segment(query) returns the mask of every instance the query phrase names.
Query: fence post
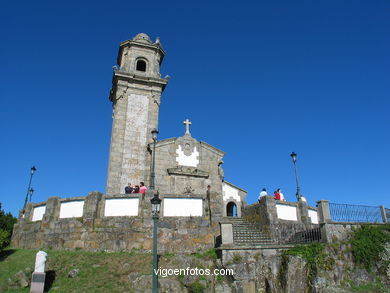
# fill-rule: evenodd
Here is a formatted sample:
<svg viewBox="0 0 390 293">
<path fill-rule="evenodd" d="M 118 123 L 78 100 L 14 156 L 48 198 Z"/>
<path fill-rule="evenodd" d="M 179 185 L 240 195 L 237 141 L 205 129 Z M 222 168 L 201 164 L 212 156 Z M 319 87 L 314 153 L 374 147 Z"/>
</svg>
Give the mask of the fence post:
<svg viewBox="0 0 390 293">
<path fill-rule="evenodd" d="M 318 219 L 320 224 L 324 223 L 328 223 L 332 222 L 330 214 L 329 203 L 329 201 L 327 200 L 319 200 L 321 201 L 317 201 L 318 209 L 317 214 L 318 212 Z"/>
<path fill-rule="evenodd" d="M 299 221 L 305 225 L 310 225 L 311 223 L 311 219 L 309 216 L 308 211 L 308 207 L 306 202 L 301 200 L 299 200 L 298 203 L 299 217 L 298 221 Z"/>
<path fill-rule="evenodd" d="M 385 209 L 383 205 L 380 206 L 380 207 L 382 218 L 384 223 L 387 223 L 388 221 Z"/>
</svg>

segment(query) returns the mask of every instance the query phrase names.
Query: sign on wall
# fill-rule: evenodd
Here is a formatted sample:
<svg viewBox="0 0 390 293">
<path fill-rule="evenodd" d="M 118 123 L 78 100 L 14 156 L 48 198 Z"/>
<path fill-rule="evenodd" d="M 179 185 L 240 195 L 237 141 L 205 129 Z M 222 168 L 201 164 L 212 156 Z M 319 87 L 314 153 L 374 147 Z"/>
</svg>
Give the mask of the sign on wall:
<svg viewBox="0 0 390 293">
<path fill-rule="evenodd" d="M 115 198 L 117 199 L 106 199 L 105 202 L 104 216 L 138 216 L 138 211 L 139 199 L 137 198 L 119 198 L 121 199 Z"/>
<path fill-rule="evenodd" d="M 67 202 L 62 202 L 60 206 L 60 213 L 59 218 L 65 218 L 82 217 L 83 215 L 83 213 L 84 201 L 71 201 Z"/>
<path fill-rule="evenodd" d="M 201 199 L 176 198 L 164 198 L 163 207 L 163 216 L 167 217 L 171 216 L 176 217 L 183 216 L 181 217 L 198 216 L 203 216 L 203 203 L 202 205 L 203 200 Z"/>
</svg>

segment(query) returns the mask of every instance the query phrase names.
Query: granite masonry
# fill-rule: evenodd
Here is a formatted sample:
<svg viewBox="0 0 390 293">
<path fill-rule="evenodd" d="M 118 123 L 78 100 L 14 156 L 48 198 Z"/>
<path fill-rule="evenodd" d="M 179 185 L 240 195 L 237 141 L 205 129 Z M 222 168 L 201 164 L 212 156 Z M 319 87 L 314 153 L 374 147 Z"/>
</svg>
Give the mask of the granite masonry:
<svg viewBox="0 0 390 293">
<path fill-rule="evenodd" d="M 11 240 L 14 247 L 67 249 L 108 250 L 112 251 L 138 249 L 151 250 L 152 241 L 152 221 L 150 200 L 158 190 L 162 203 L 159 224 L 159 250 L 189 252 L 213 247 L 217 244 L 220 231 L 219 222 L 226 216 L 240 216 L 245 202 L 246 190 L 224 180 L 223 162 L 224 152 L 208 143 L 193 138 L 190 129 L 191 123 L 187 118 L 184 122 L 184 135 L 180 137 L 158 140 L 154 146 L 151 130 L 158 127 L 159 108 L 162 101 L 161 96 L 169 80 L 168 76 L 161 78 L 160 69 L 165 53 L 158 37 L 154 43 L 146 34 L 141 33 L 130 40 L 120 43 L 117 64 L 113 69 L 112 87 L 109 96 L 113 109 L 113 119 L 106 190 L 106 194 L 91 192 L 88 196 L 65 198 L 51 197 L 46 202 L 28 204 L 26 210 L 21 212 Z M 155 155 L 155 190 L 150 190 L 145 194 L 124 194 L 124 187 L 129 183 L 135 185 L 142 181 L 150 187 L 152 157 Z"/>
</svg>

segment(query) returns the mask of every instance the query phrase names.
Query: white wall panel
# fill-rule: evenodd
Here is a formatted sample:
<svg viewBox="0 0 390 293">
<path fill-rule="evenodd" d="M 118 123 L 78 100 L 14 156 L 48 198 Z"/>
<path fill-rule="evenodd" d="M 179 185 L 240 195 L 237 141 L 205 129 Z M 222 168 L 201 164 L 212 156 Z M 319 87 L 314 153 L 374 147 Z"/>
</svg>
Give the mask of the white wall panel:
<svg viewBox="0 0 390 293">
<path fill-rule="evenodd" d="M 43 219 L 44 214 L 46 210 L 46 205 L 42 205 L 44 206 L 39 206 L 34 208 L 33 213 L 32 221 L 39 221 Z"/>
<path fill-rule="evenodd" d="M 60 213 L 59 218 L 63 218 L 82 217 L 83 215 L 83 213 L 84 201 L 71 201 L 67 202 L 62 202 L 60 206 Z"/>
<path fill-rule="evenodd" d="M 104 216 L 137 216 L 138 214 L 139 199 L 137 198 L 121 198 L 119 199 L 106 199 L 105 201 L 105 205 Z"/>
<path fill-rule="evenodd" d="M 163 204 L 163 216 L 203 216 L 203 210 L 202 199 L 197 199 L 177 198 L 165 198 Z"/>
<path fill-rule="evenodd" d="M 309 216 L 311 218 L 311 222 L 314 224 L 318 224 L 318 218 L 317 211 L 313 210 L 308 210 Z"/>
<path fill-rule="evenodd" d="M 297 216 L 296 206 L 292 206 L 276 204 L 277 215 L 279 219 L 286 220 L 294 221 L 298 221 Z"/>
</svg>

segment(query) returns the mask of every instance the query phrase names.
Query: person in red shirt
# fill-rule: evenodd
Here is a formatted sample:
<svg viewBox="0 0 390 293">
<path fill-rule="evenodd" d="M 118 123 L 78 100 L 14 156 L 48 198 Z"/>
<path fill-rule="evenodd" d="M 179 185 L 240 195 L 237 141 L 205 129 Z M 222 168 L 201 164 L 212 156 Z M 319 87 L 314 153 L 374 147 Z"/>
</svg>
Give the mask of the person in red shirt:
<svg viewBox="0 0 390 293">
<path fill-rule="evenodd" d="M 280 195 L 279 190 L 281 189 L 278 189 L 278 190 L 274 192 L 274 196 L 276 200 L 280 200 Z"/>
</svg>

